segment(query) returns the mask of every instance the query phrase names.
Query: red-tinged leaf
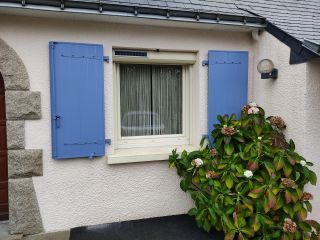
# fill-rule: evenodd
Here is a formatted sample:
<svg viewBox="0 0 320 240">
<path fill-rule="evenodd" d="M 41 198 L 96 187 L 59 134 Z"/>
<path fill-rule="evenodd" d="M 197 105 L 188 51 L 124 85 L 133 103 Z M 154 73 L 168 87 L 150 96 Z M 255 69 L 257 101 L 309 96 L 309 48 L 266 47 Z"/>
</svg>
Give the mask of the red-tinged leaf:
<svg viewBox="0 0 320 240">
<path fill-rule="evenodd" d="M 286 204 L 289 204 L 292 200 L 291 193 L 287 190 L 286 189 L 285 194 Z"/>
<path fill-rule="evenodd" d="M 248 166 L 247 168 L 252 171 L 253 171 L 257 170 L 259 166 L 257 162 L 258 161 L 249 161 Z"/>
<path fill-rule="evenodd" d="M 272 193 L 273 192 L 269 190 L 267 195 L 268 197 L 268 205 L 270 209 L 274 209 L 274 208 L 276 204 L 276 196 Z"/>
<path fill-rule="evenodd" d="M 291 165 L 295 165 L 296 163 L 295 159 L 294 159 L 290 156 L 288 156 L 288 160 Z"/>
<path fill-rule="evenodd" d="M 235 236 L 235 233 L 227 233 L 224 238 L 224 240 L 233 240 Z"/>
</svg>

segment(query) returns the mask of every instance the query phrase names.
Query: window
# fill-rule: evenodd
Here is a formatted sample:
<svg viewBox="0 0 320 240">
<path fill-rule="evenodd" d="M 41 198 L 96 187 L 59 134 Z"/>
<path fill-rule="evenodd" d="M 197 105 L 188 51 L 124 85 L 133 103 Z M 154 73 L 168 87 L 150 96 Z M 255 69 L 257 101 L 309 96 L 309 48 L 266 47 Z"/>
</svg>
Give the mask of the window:
<svg viewBox="0 0 320 240">
<path fill-rule="evenodd" d="M 145 65 L 124 64 L 120 64 L 120 101 L 121 137 L 140 136 L 165 135 L 182 134 L 182 110 L 183 106 L 182 101 L 182 66 Z"/>
<path fill-rule="evenodd" d="M 127 148 L 144 147 L 188 145 L 190 137 L 190 119 L 189 115 L 190 111 L 190 73 L 191 69 L 190 64 L 181 64 L 177 61 L 172 62 L 169 60 L 165 63 L 162 58 L 160 63 L 146 59 L 142 63 L 141 59 L 136 59 L 132 57 L 131 61 L 119 59 L 116 59 L 115 70 L 115 95 L 116 120 L 116 131 L 117 135 L 116 144 L 116 148 Z"/>
</svg>

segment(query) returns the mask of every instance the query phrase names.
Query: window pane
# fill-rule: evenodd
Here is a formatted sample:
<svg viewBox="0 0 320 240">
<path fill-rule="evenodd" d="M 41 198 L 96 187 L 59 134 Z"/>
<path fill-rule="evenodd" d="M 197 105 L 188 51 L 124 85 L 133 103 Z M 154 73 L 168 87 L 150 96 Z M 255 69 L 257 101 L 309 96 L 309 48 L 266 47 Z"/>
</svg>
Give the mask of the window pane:
<svg viewBox="0 0 320 240">
<path fill-rule="evenodd" d="M 154 124 L 154 135 L 181 134 L 182 134 L 182 66 L 153 66 L 152 75 L 152 85 L 153 99 L 152 104 L 153 112 L 156 113 L 157 118 Z"/>
<path fill-rule="evenodd" d="M 121 136 L 140 136 L 172 134 L 182 134 L 182 66 L 161 66 L 122 64 L 120 66 L 120 96 L 121 118 Z"/>
<path fill-rule="evenodd" d="M 151 67 L 147 65 L 120 65 L 120 91 L 121 125 L 121 136 L 137 136 L 152 135 L 151 109 Z"/>
</svg>

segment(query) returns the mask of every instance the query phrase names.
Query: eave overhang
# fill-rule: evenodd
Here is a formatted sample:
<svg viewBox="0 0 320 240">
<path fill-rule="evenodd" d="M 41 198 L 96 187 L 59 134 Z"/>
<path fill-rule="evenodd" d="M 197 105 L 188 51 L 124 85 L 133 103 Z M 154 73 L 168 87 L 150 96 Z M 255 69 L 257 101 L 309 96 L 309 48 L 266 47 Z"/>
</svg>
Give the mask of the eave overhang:
<svg viewBox="0 0 320 240">
<path fill-rule="evenodd" d="M 190 9 L 183 10 L 167 9 L 155 7 L 149 7 L 141 5 L 136 5 L 114 4 L 100 1 L 70 0 L 9 0 L 0 2 L 0 8 L 23 9 L 48 11 L 90 14 L 111 16 L 118 17 L 130 17 L 156 20 L 175 21 L 183 22 L 200 23 L 243 27 L 258 28 L 265 28 L 265 20 L 263 17 L 242 15 L 234 15 L 216 12 L 206 11 L 197 11 Z"/>
<path fill-rule="evenodd" d="M 290 55 L 290 59 L 289 63 L 292 64 L 304 63 L 311 60 L 315 59 L 320 58 L 320 53 L 315 51 L 316 47 L 315 45 L 313 48 L 309 45 L 306 45 L 305 41 L 303 42 L 297 39 L 276 26 L 268 21 L 267 22 L 265 30 L 292 49 L 291 50 Z"/>
</svg>

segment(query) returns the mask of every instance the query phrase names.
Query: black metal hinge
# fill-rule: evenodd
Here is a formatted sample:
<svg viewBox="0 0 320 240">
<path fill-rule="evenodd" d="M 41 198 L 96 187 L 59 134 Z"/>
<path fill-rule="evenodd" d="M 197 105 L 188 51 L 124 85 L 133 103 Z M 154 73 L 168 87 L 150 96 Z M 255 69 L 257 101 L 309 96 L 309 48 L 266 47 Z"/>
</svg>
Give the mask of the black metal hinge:
<svg viewBox="0 0 320 240">
<path fill-rule="evenodd" d="M 103 60 L 108 63 L 109 63 L 110 59 L 109 56 L 103 56 Z"/>
</svg>

